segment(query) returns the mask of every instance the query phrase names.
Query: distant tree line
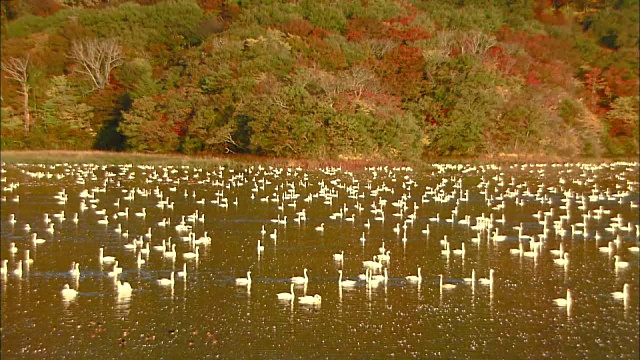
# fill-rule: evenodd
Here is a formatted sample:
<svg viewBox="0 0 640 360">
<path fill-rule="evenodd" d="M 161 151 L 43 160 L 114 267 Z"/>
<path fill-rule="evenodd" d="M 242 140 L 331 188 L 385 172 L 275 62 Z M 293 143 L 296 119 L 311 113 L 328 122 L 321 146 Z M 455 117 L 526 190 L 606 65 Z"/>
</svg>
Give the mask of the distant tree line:
<svg viewBox="0 0 640 360">
<path fill-rule="evenodd" d="M 114 0 L 2 0 L 1 5 L 2 69 L 2 149 L 102 149 L 195 154 L 241 153 L 300 158 L 418 159 L 424 156 L 470 156 L 515 153 L 570 156 L 621 156 L 638 154 L 638 0 L 573 1 L 521 0 L 360 1 L 144 0 L 129 2 Z"/>
</svg>

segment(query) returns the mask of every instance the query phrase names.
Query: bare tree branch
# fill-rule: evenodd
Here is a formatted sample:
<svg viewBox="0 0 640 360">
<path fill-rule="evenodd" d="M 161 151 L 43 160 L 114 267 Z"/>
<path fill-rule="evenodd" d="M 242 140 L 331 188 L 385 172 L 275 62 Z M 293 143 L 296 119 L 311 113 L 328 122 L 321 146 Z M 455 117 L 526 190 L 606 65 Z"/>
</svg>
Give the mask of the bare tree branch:
<svg viewBox="0 0 640 360">
<path fill-rule="evenodd" d="M 1 69 L 7 73 L 9 78 L 20 83 L 22 89 L 17 92 L 23 96 L 23 110 L 24 128 L 25 132 L 28 132 L 30 127 L 30 115 L 28 106 L 30 85 L 28 83 L 29 73 L 28 75 L 29 57 L 28 54 L 24 59 L 20 58 L 10 57 L 6 63 L 1 63 Z"/>
<path fill-rule="evenodd" d="M 70 51 L 69 57 L 73 59 L 80 64 L 81 68 L 76 71 L 85 75 L 90 79 L 95 89 L 103 89 L 109 81 L 109 76 L 111 71 L 123 63 L 123 57 L 121 48 L 115 39 L 107 39 L 103 40 L 95 39 L 86 39 L 73 42 Z"/>
</svg>

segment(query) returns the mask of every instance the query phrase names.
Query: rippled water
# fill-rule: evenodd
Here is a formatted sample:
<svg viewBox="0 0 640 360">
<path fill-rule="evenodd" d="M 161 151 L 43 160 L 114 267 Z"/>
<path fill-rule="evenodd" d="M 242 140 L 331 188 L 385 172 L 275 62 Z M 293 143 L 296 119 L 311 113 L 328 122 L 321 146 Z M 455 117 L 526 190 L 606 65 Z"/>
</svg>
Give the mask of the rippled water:
<svg viewBox="0 0 640 360">
<path fill-rule="evenodd" d="M 351 172 L 335 169 L 319 171 L 249 167 L 244 169 L 149 166 L 128 166 L 3 164 L 2 169 L 2 259 L 8 259 L 8 273 L 2 276 L 2 358 L 108 358 L 141 356 L 147 358 L 337 358 L 405 357 L 472 358 L 638 358 L 638 252 L 638 163 L 615 163 L 598 165 L 572 164 L 483 165 L 467 166 L 436 164 L 424 170 L 382 168 Z M 391 255 L 387 264 L 388 280 L 375 283 L 359 281 L 352 288 L 338 286 L 338 268 L 352 281 L 365 272 L 363 263 L 379 253 L 382 242 Z M 295 287 L 295 296 L 321 294 L 321 305 L 277 300 L 276 293 L 290 291 L 290 277 L 303 275 L 303 268 L 308 268 L 308 285 Z M 194 249 L 175 226 L 190 215 L 195 215 L 191 230 L 199 240 L 207 232 L 211 242 L 199 245 L 199 260 L 185 260 L 182 254 Z M 99 247 L 108 256 L 115 256 L 123 270 L 118 279 L 131 283 L 131 295 L 118 294 L 114 280 L 108 276 L 114 265 L 99 262 Z M 177 246 L 175 260 L 152 248 L 169 239 Z M 187 278 L 176 277 L 173 286 L 161 286 L 156 281 L 182 269 L 186 261 Z M 135 238 L 152 247 L 139 266 L 136 254 L 147 245 L 125 248 Z M 477 278 L 488 278 L 494 268 L 493 285 L 463 281 L 475 270 Z M 13 273 L 28 249 L 32 262 L 20 276 Z M 570 288 L 573 300 L 569 307 L 556 306 L 552 299 L 564 297 Z M 622 290 L 625 283 L 631 284 L 627 300 L 614 299 L 611 293 Z M 569 265 L 555 264 L 560 246 L 569 254 Z M 64 300 L 61 291 L 65 284 L 78 291 L 76 298 Z M 252 286 L 236 285 L 236 279 L 251 270 Z M 540 242 L 538 253 L 512 254 L 519 246 L 520 234 L 524 253 Z M 409 283 L 404 276 L 415 275 L 421 267 L 422 283 Z M 440 289 L 439 273 L 447 284 L 458 284 L 454 289 Z M 69 274 L 73 262 L 79 262 L 80 277 Z M 335 263 L 332 255 L 343 251 L 345 260 Z M 616 269 L 614 255 L 629 266 Z M 445 236 L 452 252 L 443 255 Z M 163 227 L 157 224 L 167 217 L 171 223 Z M 294 221 L 304 209 L 306 220 Z M 35 245 L 32 233 L 45 242 Z M 129 217 L 116 215 L 128 207 Z M 256 250 L 260 238 L 265 250 Z M 468 215 L 470 224 L 458 223 Z M 166 198 L 173 208 L 161 205 Z M 18 252 L 9 252 L 13 241 Z M 146 217 L 135 216 L 145 208 Z M 44 216 L 51 218 L 52 232 Z M 533 216 L 542 213 L 542 223 Z M 315 230 L 324 222 L 324 231 Z"/>
</svg>

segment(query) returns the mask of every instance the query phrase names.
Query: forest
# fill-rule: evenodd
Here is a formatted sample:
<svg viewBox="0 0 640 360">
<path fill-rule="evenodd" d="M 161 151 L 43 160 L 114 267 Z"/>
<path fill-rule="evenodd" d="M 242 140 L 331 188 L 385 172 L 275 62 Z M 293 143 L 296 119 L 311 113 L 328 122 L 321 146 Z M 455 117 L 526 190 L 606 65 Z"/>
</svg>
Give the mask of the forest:
<svg viewBox="0 0 640 360">
<path fill-rule="evenodd" d="M 467 157 L 528 154 L 586 158 L 638 156 L 639 0 L 230 0 L 1 0 L 2 73 L 1 90 L 2 150 L 29 149 L 103 150 L 196 155 L 246 154 L 287 158 L 332 159 L 418 160 L 434 156 Z"/>
</svg>

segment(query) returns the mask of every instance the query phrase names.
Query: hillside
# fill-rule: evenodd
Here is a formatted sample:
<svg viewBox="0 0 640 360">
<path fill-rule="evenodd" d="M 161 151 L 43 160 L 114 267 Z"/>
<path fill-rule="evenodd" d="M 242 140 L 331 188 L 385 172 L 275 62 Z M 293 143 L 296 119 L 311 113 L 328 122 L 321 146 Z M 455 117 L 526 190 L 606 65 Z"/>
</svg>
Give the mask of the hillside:
<svg viewBox="0 0 640 360">
<path fill-rule="evenodd" d="M 418 1 L 366 0 L 358 1 L 259 1 L 189 0 L 124 2 L 115 0 L 4 0 L 2 6 L 2 149 L 104 149 L 167 153 L 200 154 L 238 153 L 314 159 L 419 159 L 425 156 L 469 156 L 509 154 L 600 157 L 638 155 L 638 1 L 458 0 Z"/>
</svg>

